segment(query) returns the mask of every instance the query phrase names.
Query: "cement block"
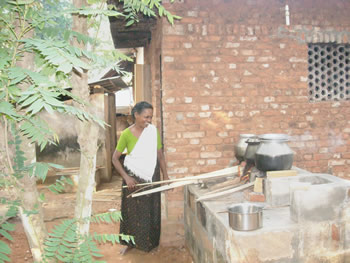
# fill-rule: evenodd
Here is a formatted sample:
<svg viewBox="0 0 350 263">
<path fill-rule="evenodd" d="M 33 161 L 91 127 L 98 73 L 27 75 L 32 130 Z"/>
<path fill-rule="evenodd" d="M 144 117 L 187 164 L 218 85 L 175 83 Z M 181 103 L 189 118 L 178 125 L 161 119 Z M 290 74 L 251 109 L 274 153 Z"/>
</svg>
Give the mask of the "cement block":
<svg viewBox="0 0 350 263">
<path fill-rule="evenodd" d="M 297 189 L 292 191 L 291 196 L 291 202 L 290 211 L 292 220 L 299 223 L 305 221 L 313 221 L 317 222 L 329 220 L 336 220 L 340 218 L 342 208 L 343 204 L 346 199 L 347 188 L 346 186 L 333 183 L 327 184 L 311 185 L 305 189 Z"/>
<path fill-rule="evenodd" d="M 295 250 L 293 242 L 295 233 L 296 232 L 291 230 L 268 232 L 268 233 L 262 230 L 251 232 L 253 233 L 238 233 L 232 230 L 228 244 L 235 244 L 227 247 L 230 253 L 230 262 L 237 262 L 241 263 L 248 262 L 296 262 L 293 261 Z"/>
<path fill-rule="evenodd" d="M 304 183 L 312 185 L 312 187 L 319 185 L 324 185 L 325 188 L 329 187 L 330 188 L 337 185 L 346 185 L 346 180 L 327 174 L 315 174 L 309 173 L 299 172 L 297 176 L 286 177 L 280 178 L 267 178 L 264 183 L 264 193 L 266 198 L 266 202 L 272 207 L 285 206 L 291 204 L 291 185 L 293 189 L 296 183 Z"/>
<path fill-rule="evenodd" d="M 299 178 L 299 176 L 291 176 L 293 177 L 273 178 L 267 178 L 264 183 L 264 193 L 266 198 L 266 202 L 272 207 L 274 207 L 290 205 L 290 184 L 294 182 L 298 182 Z"/>
</svg>

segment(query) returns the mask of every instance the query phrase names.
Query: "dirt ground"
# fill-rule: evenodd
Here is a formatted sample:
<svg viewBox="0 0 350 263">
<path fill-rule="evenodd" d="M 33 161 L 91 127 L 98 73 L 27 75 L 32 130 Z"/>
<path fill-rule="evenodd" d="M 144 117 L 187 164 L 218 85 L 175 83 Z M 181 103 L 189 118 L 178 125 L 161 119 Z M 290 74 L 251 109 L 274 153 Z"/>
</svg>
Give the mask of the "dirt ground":
<svg viewBox="0 0 350 263">
<path fill-rule="evenodd" d="M 161 263 L 165 262 L 180 263 L 192 263 L 192 259 L 189 253 L 185 247 L 165 247 L 161 246 L 148 253 L 143 252 L 136 249 L 132 250 L 121 256 L 119 252 L 123 246 L 119 245 L 104 244 L 99 246 L 104 257 L 98 260 L 103 260 L 109 263 L 117 263 L 121 262 L 126 263 Z M 46 187 L 41 185 L 39 191 L 45 193 L 46 199 L 44 206 L 45 221 L 48 231 L 56 224 L 65 219 L 71 218 L 74 213 L 75 193 L 66 193 L 58 195 L 52 194 Z M 110 209 L 115 209 L 119 210 L 120 206 L 120 186 L 121 182 L 119 176 L 112 176 L 112 182 L 100 185 L 95 194 L 93 200 L 93 214 L 106 212 Z M 12 222 L 16 224 L 16 230 L 11 233 L 14 239 L 14 242 L 8 242 L 12 250 L 11 258 L 11 262 L 18 263 L 27 262 L 25 263 L 33 262 L 32 258 L 23 228 L 19 219 L 13 217 Z M 91 224 L 90 233 L 119 233 L 119 224 Z"/>
</svg>

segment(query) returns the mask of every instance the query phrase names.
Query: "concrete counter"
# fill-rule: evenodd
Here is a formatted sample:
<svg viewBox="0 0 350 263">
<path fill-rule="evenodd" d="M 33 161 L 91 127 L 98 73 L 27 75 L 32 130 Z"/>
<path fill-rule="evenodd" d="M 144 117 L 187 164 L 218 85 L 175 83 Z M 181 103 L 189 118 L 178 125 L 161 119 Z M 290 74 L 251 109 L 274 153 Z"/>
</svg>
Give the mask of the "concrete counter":
<svg viewBox="0 0 350 263">
<path fill-rule="evenodd" d="M 196 263 L 213 262 L 279 262 L 350 262 L 350 217 L 349 184 L 345 181 L 330 175 L 324 176 L 329 179 L 331 184 L 342 184 L 342 189 L 347 195 L 343 198 L 333 200 L 336 201 L 343 200 L 336 205 L 341 209 L 330 218 L 313 221 L 308 219 L 302 220 L 296 220 L 291 216 L 293 205 L 288 205 L 275 207 L 267 202 L 262 204 L 269 208 L 263 210 L 263 228 L 252 231 L 235 231 L 229 226 L 228 213 L 218 213 L 234 203 L 246 202 L 243 192 L 239 192 L 211 200 L 196 202 L 197 198 L 209 191 L 197 185 L 188 186 L 185 191 L 185 223 L 186 243 L 189 248 Z M 314 174 L 299 170 L 297 176 L 293 180 L 298 180 L 310 175 L 310 179 Z M 284 178 L 285 182 L 289 185 L 288 178 Z M 274 183 L 281 179 L 275 178 Z M 309 191 L 304 191 L 304 195 Z"/>
</svg>

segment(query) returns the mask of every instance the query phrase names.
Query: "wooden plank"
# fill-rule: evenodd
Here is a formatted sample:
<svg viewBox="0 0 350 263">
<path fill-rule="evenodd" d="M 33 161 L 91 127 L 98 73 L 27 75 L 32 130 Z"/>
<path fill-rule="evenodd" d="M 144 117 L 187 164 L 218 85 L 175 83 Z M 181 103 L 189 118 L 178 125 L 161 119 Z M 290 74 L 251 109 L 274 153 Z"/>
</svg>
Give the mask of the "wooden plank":
<svg viewBox="0 0 350 263">
<path fill-rule="evenodd" d="M 115 94 L 113 93 L 109 93 L 111 94 L 108 94 L 109 101 L 109 105 L 110 125 L 110 132 L 111 150 L 111 154 L 113 155 L 116 145 L 116 107 Z"/>
<path fill-rule="evenodd" d="M 134 99 L 135 103 L 139 102 L 144 100 L 144 93 L 143 91 L 144 85 L 143 81 L 144 83 L 143 65 L 141 64 L 135 64 L 134 67 Z"/>
<path fill-rule="evenodd" d="M 146 183 L 137 184 L 136 186 L 153 185 L 169 183 L 181 181 L 202 180 L 209 180 L 215 178 L 230 176 L 235 175 L 238 173 L 239 166 L 232 166 L 234 167 L 230 167 L 215 171 L 199 175 L 186 177 L 173 179 L 161 181 Z M 123 186 L 123 188 L 127 188 L 127 186 Z"/>
<path fill-rule="evenodd" d="M 112 161 L 111 146 L 111 129 L 108 125 L 105 129 L 105 139 L 103 153 L 105 166 L 106 168 L 101 179 L 104 182 L 109 182 L 111 178 L 112 174 L 112 166 L 111 159 Z M 110 105 L 109 96 L 104 96 L 104 120 L 109 126 L 111 121 L 110 118 Z"/>
<path fill-rule="evenodd" d="M 295 170 L 282 170 L 278 171 L 268 171 L 266 172 L 267 178 L 277 178 L 282 177 L 295 176 L 297 175 L 297 171 Z"/>
<path fill-rule="evenodd" d="M 202 201 L 218 197 L 234 193 L 245 189 L 250 187 L 254 185 L 254 182 L 252 182 L 247 184 L 246 184 L 236 187 L 235 188 L 224 191 L 221 192 L 208 195 L 204 195 L 196 199 L 196 201 Z"/>
</svg>

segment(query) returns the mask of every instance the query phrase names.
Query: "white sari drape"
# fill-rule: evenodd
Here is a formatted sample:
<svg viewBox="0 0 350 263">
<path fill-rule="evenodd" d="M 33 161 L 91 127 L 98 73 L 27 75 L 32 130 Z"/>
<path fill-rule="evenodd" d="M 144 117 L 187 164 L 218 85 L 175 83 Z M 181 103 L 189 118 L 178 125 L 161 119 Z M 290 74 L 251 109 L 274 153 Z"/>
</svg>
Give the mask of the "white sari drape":
<svg viewBox="0 0 350 263">
<path fill-rule="evenodd" d="M 125 157 L 124 164 L 126 168 L 127 168 L 138 177 L 148 182 L 152 182 L 152 179 L 156 165 L 157 159 L 157 130 L 155 126 L 150 123 L 143 131 L 140 136 L 134 148 L 130 154 Z"/>
</svg>

